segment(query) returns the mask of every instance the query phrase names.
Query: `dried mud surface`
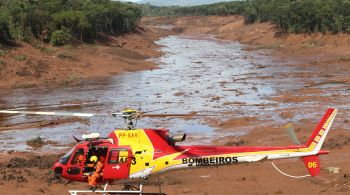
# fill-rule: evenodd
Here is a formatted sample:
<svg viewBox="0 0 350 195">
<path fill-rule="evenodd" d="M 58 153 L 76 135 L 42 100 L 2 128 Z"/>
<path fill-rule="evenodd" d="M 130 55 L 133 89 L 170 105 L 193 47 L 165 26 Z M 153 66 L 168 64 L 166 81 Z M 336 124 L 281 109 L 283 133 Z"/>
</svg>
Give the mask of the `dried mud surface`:
<svg viewBox="0 0 350 195">
<path fill-rule="evenodd" d="M 171 19 L 167 18 L 143 18 L 143 24 L 148 25 L 153 32 L 161 29 L 153 26 L 169 27 L 174 33 L 189 34 L 212 34 L 221 39 L 233 40 L 248 44 L 246 51 L 265 51 L 280 64 L 280 71 L 273 74 L 251 75 L 247 76 L 259 78 L 267 83 L 279 81 L 287 83 L 291 81 L 296 82 L 296 88 L 278 91 L 267 99 L 273 101 L 273 104 L 256 104 L 257 112 L 260 116 L 247 115 L 246 111 L 253 105 L 246 105 L 241 102 L 230 102 L 218 103 L 218 107 L 234 107 L 240 109 L 234 113 L 225 112 L 233 116 L 225 119 L 215 118 L 209 118 L 205 120 L 209 125 L 217 128 L 216 132 L 224 133 L 236 129 L 245 130 L 248 126 L 249 132 L 243 135 L 236 135 L 212 137 L 212 143 L 219 145 L 252 146 L 256 145 L 269 146 L 284 146 L 293 144 L 285 130 L 286 121 L 291 121 L 300 140 L 303 144 L 308 138 L 328 105 L 340 108 L 337 118 L 323 148 L 331 151 L 330 154 L 321 156 L 321 175 L 315 178 L 295 179 L 286 177 L 277 172 L 268 161 L 234 166 L 214 167 L 209 167 L 190 170 L 179 170 L 166 173 L 160 177 L 163 184 L 163 192 L 170 194 L 348 194 L 350 190 L 350 138 L 349 125 L 350 103 L 349 99 L 350 83 L 350 35 L 290 35 L 280 38 L 275 38 L 275 31 L 272 25 L 264 23 L 245 26 L 241 17 L 235 16 L 229 17 L 184 17 Z M 68 189 L 84 189 L 88 186 L 83 183 L 67 183 L 63 181 L 51 180 L 50 167 L 58 157 L 57 153 L 44 156 L 37 157 L 29 153 L 7 153 L 0 155 L 0 192 L 8 194 L 68 194 Z M 308 174 L 302 161 L 298 159 L 287 159 L 274 162 L 280 169 L 291 175 L 303 175 Z M 342 170 L 337 174 L 329 172 L 327 167 L 338 167 Z M 186 98 L 186 94 L 182 90 L 172 94 L 177 98 L 182 97 Z M 157 191 L 157 186 L 150 184 L 146 186 L 146 191 Z M 268 68 L 263 63 L 254 67 L 263 70 Z M 219 97 L 211 97 L 214 103 L 224 98 Z M 151 52 L 146 48 L 142 55 L 154 55 L 146 52 Z M 117 184 L 110 189 L 116 189 L 121 186 Z M 121 52 L 125 57 L 131 54 Z M 197 65 L 203 63 L 198 60 Z M 228 83 L 221 83 L 222 87 Z"/>
</svg>

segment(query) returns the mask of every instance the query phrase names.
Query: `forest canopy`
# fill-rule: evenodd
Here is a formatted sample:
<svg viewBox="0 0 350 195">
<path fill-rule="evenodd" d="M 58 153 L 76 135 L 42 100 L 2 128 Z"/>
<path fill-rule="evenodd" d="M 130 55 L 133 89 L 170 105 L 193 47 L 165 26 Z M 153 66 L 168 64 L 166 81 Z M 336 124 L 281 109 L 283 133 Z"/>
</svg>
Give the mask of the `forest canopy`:
<svg viewBox="0 0 350 195">
<path fill-rule="evenodd" d="M 273 22 L 282 34 L 290 32 L 293 33 L 310 33 L 315 32 L 330 33 L 350 33 L 350 0 L 248 0 L 246 1 L 236 1 L 219 3 L 208 5 L 204 5 L 188 7 L 181 7 L 177 6 L 167 7 L 158 7 L 147 4 L 140 5 L 144 15 L 153 16 L 166 16 L 171 17 L 197 15 L 197 16 L 216 15 L 240 15 L 244 16 L 245 23 L 249 24 L 257 22 Z"/>
<path fill-rule="evenodd" d="M 5 45 L 13 43 L 15 41 L 22 41 L 31 42 L 35 40 L 39 40 L 45 42 L 50 42 L 54 45 L 62 45 L 75 40 L 82 41 L 90 41 L 102 34 L 112 34 L 125 33 L 134 29 L 137 25 L 141 17 L 142 12 L 138 7 L 132 4 L 115 1 L 105 0 L 0 0 L 0 43 Z"/>
<path fill-rule="evenodd" d="M 0 44 L 7 45 L 17 41 L 22 41 L 31 42 L 37 40 L 45 42 L 49 42 L 55 45 L 62 45 L 75 41 L 91 41 L 103 34 L 116 34 L 129 32 L 135 28 L 143 15 L 148 16 L 167 16 L 171 17 L 195 15 L 199 16 L 214 15 L 243 15 L 246 24 L 258 22 L 271 22 L 275 24 L 281 34 L 290 33 L 310 33 L 314 32 L 331 33 L 350 33 L 350 0 L 255 0 L 224 2 L 215 4 L 185 7 L 174 6 L 170 7 L 158 7 L 147 4 L 135 6 L 135 4 L 106 0 L 0 0 Z"/>
</svg>

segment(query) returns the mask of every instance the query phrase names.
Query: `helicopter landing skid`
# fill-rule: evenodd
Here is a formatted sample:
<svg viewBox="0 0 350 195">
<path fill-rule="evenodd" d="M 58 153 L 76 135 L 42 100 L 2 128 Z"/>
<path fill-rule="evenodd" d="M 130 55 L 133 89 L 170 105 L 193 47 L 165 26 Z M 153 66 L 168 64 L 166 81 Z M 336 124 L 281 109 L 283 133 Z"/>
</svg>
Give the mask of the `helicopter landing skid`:
<svg viewBox="0 0 350 195">
<path fill-rule="evenodd" d="M 96 191 L 88 190 L 69 190 L 69 193 L 72 195 L 76 195 L 79 193 L 93 193 L 106 195 L 107 194 L 116 194 L 121 195 L 126 194 L 130 194 L 149 195 L 166 195 L 163 193 L 143 193 L 143 181 L 141 180 L 139 187 L 133 186 L 134 185 L 125 184 L 122 190 L 117 191 L 115 190 L 107 190 L 108 184 L 109 183 L 106 183 L 103 190 L 94 190 Z"/>
</svg>

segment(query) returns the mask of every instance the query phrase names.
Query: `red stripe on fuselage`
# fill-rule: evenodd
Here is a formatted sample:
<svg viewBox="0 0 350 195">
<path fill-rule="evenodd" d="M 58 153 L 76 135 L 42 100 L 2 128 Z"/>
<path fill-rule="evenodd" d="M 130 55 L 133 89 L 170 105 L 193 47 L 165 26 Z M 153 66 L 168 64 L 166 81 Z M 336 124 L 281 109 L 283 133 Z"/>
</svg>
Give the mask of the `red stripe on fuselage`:
<svg viewBox="0 0 350 195">
<path fill-rule="evenodd" d="M 187 151 L 176 158 L 177 159 L 179 159 L 189 157 L 211 156 L 216 155 L 221 155 L 237 153 L 261 152 L 266 151 L 266 152 L 270 151 L 285 150 L 298 149 L 306 147 L 304 146 L 298 146 L 278 147 L 237 147 L 231 146 L 233 147 L 223 146 L 177 146 L 177 151 L 183 151 L 187 150 Z"/>
</svg>

